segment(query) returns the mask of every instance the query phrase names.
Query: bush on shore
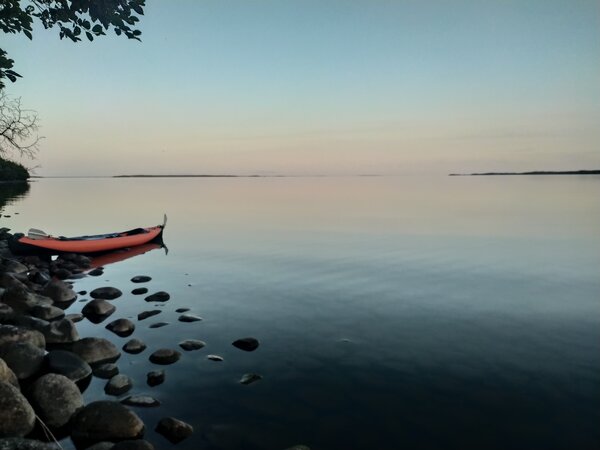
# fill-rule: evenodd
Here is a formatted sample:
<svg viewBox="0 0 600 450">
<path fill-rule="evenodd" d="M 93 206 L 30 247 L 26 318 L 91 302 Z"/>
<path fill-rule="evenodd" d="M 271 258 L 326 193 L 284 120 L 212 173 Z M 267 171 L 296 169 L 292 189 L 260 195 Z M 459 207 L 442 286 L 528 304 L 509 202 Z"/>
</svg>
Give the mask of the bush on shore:
<svg viewBox="0 0 600 450">
<path fill-rule="evenodd" d="M 29 178 L 29 174 L 26 168 L 20 164 L 0 158 L 0 182 L 5 181 L 25 181 Z"/>
</svg>

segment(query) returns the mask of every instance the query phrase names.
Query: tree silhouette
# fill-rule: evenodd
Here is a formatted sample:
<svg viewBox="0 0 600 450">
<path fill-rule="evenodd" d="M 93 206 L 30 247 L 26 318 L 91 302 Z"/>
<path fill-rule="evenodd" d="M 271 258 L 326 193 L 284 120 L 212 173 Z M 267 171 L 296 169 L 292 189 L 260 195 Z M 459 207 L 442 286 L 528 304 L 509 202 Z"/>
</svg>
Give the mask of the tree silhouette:
<svg viewBox="0 0 600 450">
<path fill-rule="evenodd" d="M 22 109 L 20 98 L 13 98 L 0 91 L 0 157 L 17 154 L 22 157 L 25 156 L 33 158 L 37 152 L 40 138 L 37 134 L 39 126 L 37 112 L 30 110 Z"/>
</svg>

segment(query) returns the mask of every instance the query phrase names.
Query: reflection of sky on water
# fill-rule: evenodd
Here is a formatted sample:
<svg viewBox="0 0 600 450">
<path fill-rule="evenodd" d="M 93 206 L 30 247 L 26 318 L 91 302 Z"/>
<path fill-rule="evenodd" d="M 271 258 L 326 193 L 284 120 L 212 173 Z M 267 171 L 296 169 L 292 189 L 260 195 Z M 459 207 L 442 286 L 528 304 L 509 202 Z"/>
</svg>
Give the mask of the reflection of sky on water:
<svg viewBox="0 0 600 450">
<path fill-rule="evenodd" d="M 134 377 L 135 392 L 156 395 L 164 406 L 139 411 L 148 425 L 147 435 L 163 449 L 166 443 L 151 430 L 158 419 L 170 414 L 195 424 L 196 434 L 176 448 L 285 448 L 300 442 L 315 448 L 597 448 L 600 438 L 596 425 L 600 418 L 600 322 L 600 285 L 596 274 L 600 261 L 600 212 L 596 197 L 598 179 L 577 177 L 520 178 L 462 179 L 378 178 L 203 180 L 40 180 L 26 199 L 12 207 L 21 214 L 10 219 L 14 229 L 36 226 L 67 234 L 94 233 L 158 223 L 163 211 L 170 215 L 165 236 L 170 252 L 150 252 L 106 267 L 104 276 L 77 281 L 77 290 L 113 284 L 125 292 L 113 317 L 134 317 L 140 311 L 156 307 L 129 293 L 136 286 L 128 280 L 137 274 L 151 274 L 150 291 L 166 290 L 173 296 L 158 316 L 137 323 L 136 336 L 150 345 L 142 355 L 123 355 L 119 363 L 122 372 Z M 145 372 L 155 368 L 146 358 L 158 346 L 174 347 L 185 338 L 206 340 L 206 349 L 185 354 L 179 363 L 167 368 L 167 382 L 152 389 L 145 385 Z M 243 335 L 259 337 L 262 345 L 253 353 L 243 353 L 229 344 Z M 79 326 L 82 335 L 106 336 L 121 345 L 128 339 L 117 338 L 102 327 L 83 322 Z M 193 324 L 178 323 L 175 308 L 186 306 L 205 319 Z M 259 372 L 265 379 L 247 387 L 236 383 L 245 372 Z M 88 400 L 102 393 L 103 382 L 94 379 L 86 394 Z M 225 357 L 223 364 L 204 359 L 209 352 Z M 168 321 L 170 326 L 149 330 L 151 322 Z M 76 302 L 71 308 L 76 312 L 84 303 Z"/>
</svg>

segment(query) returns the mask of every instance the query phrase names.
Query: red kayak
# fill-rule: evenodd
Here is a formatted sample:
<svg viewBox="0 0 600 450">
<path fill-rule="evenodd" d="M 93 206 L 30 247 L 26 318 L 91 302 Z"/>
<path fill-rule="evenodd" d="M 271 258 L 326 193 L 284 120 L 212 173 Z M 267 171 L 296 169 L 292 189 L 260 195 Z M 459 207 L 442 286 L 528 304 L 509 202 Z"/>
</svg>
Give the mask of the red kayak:
<svg viewBox="0 0 600 450">
<path fill-rule="evenodd" d="M 30 229 L 27 236 L 20 236 L 16 235 L 10 244 L 11 250 L 15 253 L 33 253 L 37 252 L 54 253 L 80 253 L 85 254 L 96 253 L 137 246 L 160 240 L 166 224 L 166 214 L 164 224 L 146 228 L 138 228 L 126 231 L 106 234 L 72 237 L 54 237 L 36 229 Z"/>
</svg>

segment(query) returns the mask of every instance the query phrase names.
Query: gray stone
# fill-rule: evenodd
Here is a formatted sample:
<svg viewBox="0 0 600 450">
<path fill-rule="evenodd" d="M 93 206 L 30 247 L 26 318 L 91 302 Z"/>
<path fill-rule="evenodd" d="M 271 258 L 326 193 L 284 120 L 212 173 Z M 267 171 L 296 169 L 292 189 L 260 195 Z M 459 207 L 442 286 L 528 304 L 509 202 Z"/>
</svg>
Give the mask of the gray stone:
<svg viewBox="0 0 600 450">
<path fill-rule="evenodd" d="M 137 317 L 140 321 L 158 314 L 161 313 L 161 310 L 151 310 L 149 311 L 144 311 L 140 313 L 139 313 Z"/>
<path fill-rule="evenodd" d="M 95 268 L 88 272 L 88 275 L 93 276 L 100 276 L 104 274 L 104 272 L 103 270 L 99 268 Z"/>
<path fill-rule="evenodd" d="M 15 374 L 5 362 L 1 357 L 0 359 L 0 382 L 4 382 L 12 385 L 19 389 L 19 383 L 17 378 Z"/>
<path fill-rule="evenodd" d="M 179 316 L 178 320 L 182 322 L 194 322 L 203 320 L 202 317 L 196 315 L 190 314 L 183 314 Z"/>
<path fill-rule="evenodd" d="M 130 406 L 147 407 L 151 407 L 160 406 L 160 402 L 153 397 L 144 395 L 135 395 L 128 397 L 121 402 L 124 404 Z"/>
<path fill-rule="evenodd" d="M 119 373 L 119 369 L 117 365 L 113 363 L 104 363 L 93 369 L 93 374 L 97 377 L 103 379 L 109 379 L 118 374 Z"/>
<path fill-rule="evenodd" d="M 139 440 L 128 440 L 119 442 L 112 447 L 113 450 L 154 450 L 154 446 L 149 442 L 145 440 L 137 439 Z"/>
<path fill-rule="evenodd" d="M 191 308 L 187 308 L 183 307 L 185 308 L 179 308 L 175 310 L 175 312 L 180 313 L 185 313 L 191 310 L 189 309 Z"/>
<path fill-rule="evenodd" d="M 83 314 L 77 313 L 69 313 L 71 314 L 67 314 L 65 317 L 75 323 L 82 321 L 84 317 Z"/>
<path fill-rule="evenodd" d="M 86 448 L 85 450 L 111 450 L 113 449 L 115 444 L 113 442 L 103 441 L 95 444 L 91 446 Z"/>
<path fill-rule="evenodd" d="M 135 277 L 131 278 L 131 282 L 136 283 L 144 283 L 150 281 L 152 278 L 148 276 L 143 275 L 139 275 L 137 276 L 133 276 Z"/>
<path fill-rule="evenodd" d="M 38 414 L 47 426 L 59 428 L 67 424 L 75 412 L 83 406 L 83 399 L 79 389 L 73 381 L 66 377 L 60 374 L 50 373 L 39 378 L 33 385 L 31 395 L 32 401 Z"/>
<path fill-rule="evenodd" d="M 148 291 L 148 289 L 144 287 L 140 288 L 136 288 L 131 291 L 132 294 L 135 295 L 142 295 L 147 293 Z"/>
<path fill-rule="evenodd" d="M 166 292 L 162 291 L 160 291 L 145 297 L 145 301 L 150 302 L 165 302 L 169 300 L 170 299 L 170 295 Z"/>
<path fill-rule="evenodd" d="M 0 349 L 0 356 L 10 368 L 20 381 L 30 377 L 39 371 L 43 364 L 45 351 L 29 342 L 16 342 L 5 345 Z"/>
<path fill-rule="evenodd" d="M 72 351 L 78 355 L 90 365 L 100 364 L 106 362 L 115 362 L 120 356 L 120 352 L 114 344 L 103 338 L 87 337 L 75 342 L 72 347 Z"/>
<path fill-rule="evenodd" d="M 247 338 L 242 338 L 237 340 L 232 343 L 233 346 L 239 349 L 250 352 L 255 350 L 257 349 L 259 345 L 259 341 L 257 339 L 250 337 L 245 337 Z"/>
<path fill-rule="evenodd" d="M 118 402 L 108 401 L 96 401 L 87 405 L 76 413 L 72 420 L 72 431 L 71 435 L 74 440 L 101 441 L 105 440 L 116 441 L 139 438 L 143 436 L 144 429 L 144 425 L 140 418 L 133 412 Z"/>
<path fill-rule="evenodd" d="M 168 417 L 161 419 L 156 427 L 155 431 L 163 436 L 172 443 L 178 443 L 190 436 L 193 432 L 193 427 L 189 424 L 172 417 Z"/>
<path fill-rule="evenodd" d="M 92 290 L 89 295 L 93 298 L 98 298 L 102 299 L 111 300 L 115 299 L 121 296 L 122 292 L 118 289 L 113 287 L 103 287 Z"/>
<path fill-rule="evenodd" d="M 212 360 L 210 361 L 221 362 L 223 361 L 223 358 L 221 356 L 212 354 L 208 354 L 210 355 L 207 355 L 207 359 Z"/>
<path fill-rule="evenodd" d="M 55 320 L 65 317 L 65 312 L 60 308 L 56 307 L 52 305 L 37 305 L 32 307 L 30 311 L 31 315 L 38 318 L 49 321 Z"/>
<path fill-rule="evenodd" d="M 154 329 L 163 327 L 169 325 L 169 323 L 167 322 L 157 322 L 150 325 L 149 328 Z"/>
<path fill-rule="evenodd" d="M 202 348 L 206 345 L 204 341 L 191 339 L 188 339 L 183 341 L 179 343 L 179 346 L 183 349 L 187 351 L 197 350 Z"/>
<path fill-rule="evenodd" d="M 13 309 L 8 305 L 3 303 L 0 303 L 0 324 L 3 323 L 10 321 L 15 317 L 15 313 Z M 0 291 L 0 297 L 2 296 Z M 2 289 L 1 287 L 0 290 Z"/>
<path fill-rule="evenodd" d="M 157 371 L 152 371 L 148 373 L 147 374 L 147 384 L 152 387 L 163 383 L 165 379 L 165 371 L 163 370 L 155 370 Z"/>
<path fill-rule="evenodd" d="M 135 324 L 128 319 L 123 318 L 112 321 L 105 328 L 121 337 L 125 337 L 129 336 L 134 332 L 135 328 Z"/>
<path fill-rule="evenodd" d="M 42 290 L 41 294 L 50 298 L 55 302 L 59 303 L 66 302 L 70 302 L 76 299 L 77 295 L 71 288 L 68 284 L 62 281 L 58 280 L 53 280 Z"/>
<path fill-rule="evenodd" d="M 35 419 L 35 414 L 33 409 L 21 392 L 11 384 L 0 382 L 0 437 L 21 437 L 30 433 L 34 427 Z"/>
<path fill-rule="evenodd" d="M 16 313 L 28 313 L 33 307 L 43 305 L 51 305 L 53 302 L 51 298 L 34 293 L 27 288 L 13 287 L 6 289 L 2 297 L 2 302 L 10 306 Z"/>
<path fill-rule="evenodd" d="M 28 267 L 16 260 L 10 260 L 4 259 L 3 264 L 4 268 L 3 266 L 4 271 L 17 274 L 24 273 L 28 272 Z"/>
<path fill-rule="evenodd" d="M 46 342 L 43 334 L 38 331 L 23 328 L 10 325 L 0 325 L 0 348 L 8 343 L 17 342 L 29 342 L 40 348 L 45 348 L 45 344 Z"/>
<path fill-rule="evenodd" d="M 90 376 L 92 372 L 92 370 L 88 363 L 86 362 L 76 354 L 72 352 L 63 350 L 53 350 L 47 354 L 48 367 L 50 372 L 63 375 L 75 382 L 82 380 Z"/>
<path fill-rule="evenodd" d="M 0 438 L 0 450 L 60 450 L 59 446 L 53 443 L 48 443 L 32 439 L 20 438 L 14 437 L 12 438 Z"/>
<path fill-rule="evenodd" d="M 138 354 L 144 351 L 147 347 L 145 343 L 138 339 L 134 338 L 130 340 L 121 348 L 126 352 L 132 354 Z"/>
<path fill-rule="evenodd" d="M 163 349 L 165 348 L 154 351 L 150 356 L 149 360 L 156 364 L 164 365 L 168 365 L 174 363 L 179 360 L 181 355 L 178 351 L 170 349 Z"/>
<path fill-rule="evenodd" d="M 82 314 L 89 320 L 94 323 L 99 323 L 112 314 L 117 309 L 114 305 L 107 301 L 103 299 L 95 299 L 88 302 L 82 309 Z"/>
<path fill-rule="evenodd" d="M 48 344 L 57 344 L 72 343 L 79 340 L 79 335 L 75 325 L 72 321 L 66 318 L 50 322 L 50 325 L 42 331 Z"/>
<path fill-rule="evenodd" d="M 133 385 L 132 380 L 127 375 L 123 374 L 118 374 L 109 379 L 105 386 L 104 390 L 106 394 L 116 396 L 121 395 L 125 393 L 131 389 Z"/>
<path fill-rule="evenodd" d="M 245 373 L 241 378 L 239 382 L 242 384 L 247 385 L 253 383 L 262 379 L 263 378 L 261 375 L 253 373 Z"/>
</svg>

